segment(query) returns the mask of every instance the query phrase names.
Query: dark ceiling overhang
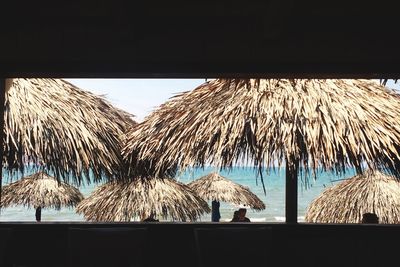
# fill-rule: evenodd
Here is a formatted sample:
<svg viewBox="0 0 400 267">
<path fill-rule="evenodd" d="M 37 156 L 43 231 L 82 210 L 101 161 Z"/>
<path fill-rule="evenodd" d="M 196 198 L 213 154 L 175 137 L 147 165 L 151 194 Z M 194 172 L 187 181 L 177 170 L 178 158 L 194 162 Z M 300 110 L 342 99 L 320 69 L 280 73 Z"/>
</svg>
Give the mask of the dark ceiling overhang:
<svg viewBox="0 0 400 267">
<path fill-rule="evenodd" d="M 338 77 L 393 78 L 400 76 L 400 29 L 398 19 L 398 10 L 395 5 L 381 0 L 371 4 L 360 1 L 296 1 L 292 0 L 199 2 L 187 1 L 141 1 L 116 0 L 67 1 L 15 1 L 11 3 L 1 3 L 0 32 L 2 37 L 0 44 L 0 75 L 10 77 L 24 76 L 93 77 L 225 77 L 239 76 L 246 77 Z"/>
</svg>

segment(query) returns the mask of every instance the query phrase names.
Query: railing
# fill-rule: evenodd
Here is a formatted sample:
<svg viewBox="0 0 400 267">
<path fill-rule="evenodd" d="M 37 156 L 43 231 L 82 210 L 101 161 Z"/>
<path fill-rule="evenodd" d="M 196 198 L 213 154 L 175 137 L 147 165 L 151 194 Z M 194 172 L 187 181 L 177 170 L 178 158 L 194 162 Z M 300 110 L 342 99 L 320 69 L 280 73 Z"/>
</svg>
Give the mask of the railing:
<svg viewBox="0 0 400 267">
<path fill-rule="evenodd" d="M 387 266 L 398 261 L 398 240 L 400 240 L 400 227 L 393 225 L 357 225 L 275 224 L 253 223 L 249 224 L 229 223 L 117 223 L 110 224 L 92 223 L 0 223 L 0 266 L 116 266 L 168 266 L 181 267 L 224 266 L 332 266 Z"/>
</svg>

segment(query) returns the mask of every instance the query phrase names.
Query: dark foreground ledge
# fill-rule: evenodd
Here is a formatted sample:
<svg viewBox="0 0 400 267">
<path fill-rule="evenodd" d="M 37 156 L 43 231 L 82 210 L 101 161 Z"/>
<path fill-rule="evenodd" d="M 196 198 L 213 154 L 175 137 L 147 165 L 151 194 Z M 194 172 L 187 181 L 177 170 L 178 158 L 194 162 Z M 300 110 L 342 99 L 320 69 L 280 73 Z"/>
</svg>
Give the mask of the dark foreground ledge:
<svg viewBox="0 0 400 267">
<path fill-rule="evenodd" d="M 116 223 L 109 224 L 96 223 L 0 223 L 0 266 L 139 266 L 257 266 L 379 266 L 398 265 L 400 261 L 398 255 L 400 235 L 400 227 L 395 225 L 331 225 L 299 224 L 295 225 L 255 223 L 248 224 L 230 223 Z"/>
</svg>

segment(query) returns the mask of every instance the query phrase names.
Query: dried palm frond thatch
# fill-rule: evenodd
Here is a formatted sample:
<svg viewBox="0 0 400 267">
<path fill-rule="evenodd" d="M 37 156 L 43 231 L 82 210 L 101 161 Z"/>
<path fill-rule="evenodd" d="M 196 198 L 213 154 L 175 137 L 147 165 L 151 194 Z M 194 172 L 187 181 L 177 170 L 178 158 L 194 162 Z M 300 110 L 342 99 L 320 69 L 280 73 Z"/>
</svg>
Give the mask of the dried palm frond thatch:
<svg viewBox="0 0 400 267">
<path fill-rule="evenodd" d="M 153 214 L 165 218 L 169 217 L 175 220 L 185 220 L 195 221 L 204 213 L 211 212 L 207 203 L 193 192 L 189 187 L 173 179 L 165 178 L 166 179 L 154 178 L 146 179 L 138 178 L 128 182 L 109 182 L 99 187 L 87 198 L 82 201 L 76 208 L 77 213 L 83 213 L 85 218 L 90 221 L 129 221 L 134 217 L 145 218 Z"/>
<path fill-rule="evenodd" d="M 19 205 L 30 207 L 54 208 L 58 210 L 62 207 L 75 207 L 83 198 L 83 196 L 77 188 L 62 182 L 57 181 L 55 178 L 43 172 L 39 172 L 23 178 L 17 181 L 3 187 L 2 192 L 2 197 L 1 206 L 4 207 Z"/>
<path fill-rule="evenodd" d="M 203 199 L 206 200 L 231 203 L 239 205 L 244 205 L 248 206 L 253 209 L 257 210 L 261 210 L 265 209 L 265 204 L 253 193 L 246 187 L 239 184 L 235 183 L 228 179 L 222 176 L 217 173 L 210 173 L 210 174 L 195 180 L 187 185 L 195 192 L 195 193 Z"/>
<path fill-rule="evenodd" d="M 319 166 L 326 170 L 342 172 L 349 166 L 353 166 L 361 173 L 365 162 L 369 168 L 382 169 L 400 177 L 400 103 L 398 95 L 372 80 L 334 80 L 240 79 L 218 79 L 203 84 L 194 90 L 183 94 L 168 101 L 127 134 L 127 141 L 123 151 L 124 157 L 130 165 L 130 172 L 147 173 L 160 176 L 168 170 L 178 168 L 182 170 L 189 166 L 203 166 L 207 164 L 231 168 L 236 162 L 249 161 L 259 168 L 286 165 L 286 169 L 296 175 L 299 169 L 305 171 L 314 170 Z M 142 168 L 142 162 L 150 162 L 147 169 Z"/>
<path fill-rule="evenodd" d="M 332 187 L 327 189 L 318 197 L 312 202 L 308 208 L 305 219 L 307 222 L 322 223 L 360 223 L 364 213 L 375 213 L 379 218 L 379 223 L 392 224 L 396 224 L 400 223 L 400 183 L 395 177 L 387 175 L 377 171 L 367 171 L 362 175 L 358 175 L 344 181 Z"/>
<path fill-rule="evenodd" d="M 25 165 L 30 163 L 34 166 L 41 162 L 58 178 L 62 177 L 66 181 L 71 181 L 79 185 L 85 177 L 89 182 L 89 171 L 92 171 L 96 182 L 104 175 L 109 178 L 116 176 L 121 168 L 121 138 L 124 131 L 134 124 L 131 115 L 114 107 L 103 98 L 82 90 L 71 84 L 61 79 L 13 79 L 8 81 L 9 87 L 6 92 L 5 105 L 4 146 L 4 166 L 10 171 L 18 169 L 22 172 Z"/>
</svg>

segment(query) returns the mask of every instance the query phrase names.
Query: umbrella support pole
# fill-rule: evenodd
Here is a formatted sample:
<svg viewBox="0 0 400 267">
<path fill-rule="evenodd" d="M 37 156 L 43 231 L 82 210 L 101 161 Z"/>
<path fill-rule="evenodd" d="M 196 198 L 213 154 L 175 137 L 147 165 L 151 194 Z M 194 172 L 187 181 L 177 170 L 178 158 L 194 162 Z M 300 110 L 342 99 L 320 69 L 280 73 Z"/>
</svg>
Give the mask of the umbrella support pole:
<svg viewBox="0 0 400 267">
<path fill-rule="evenodd" d="M 285 197 L 285 211 L 286 223 L 297 223 L 298 211 L 298 168 L 299 162 L 295 160 L 290 161 L 286 158 L 286 174 Z"/>
<path fill-rule="evenodd" d="M 35 217 L 36 217 L 36 221 L 39 222 L 41 221 L 41 207 L 40 206 L 36 208 Z"/>
<path fill-rule="evenodd" d="M 1 158 L 0 167 L 0 205 L 1 203 L 2 182 L 3 172 L 3 165 L 4 143 L 3 145 L 4 139 L 3 137 L 4 133 L 4 106 L 5 102 L 6 84 L 7 80 L 3 78 L 0 78 L 0 107 L 2 107 L 0 110 L 0 160 Z M 0 206 L 0 213 L 1 211 L 1 204 Z"/>
</svg>

